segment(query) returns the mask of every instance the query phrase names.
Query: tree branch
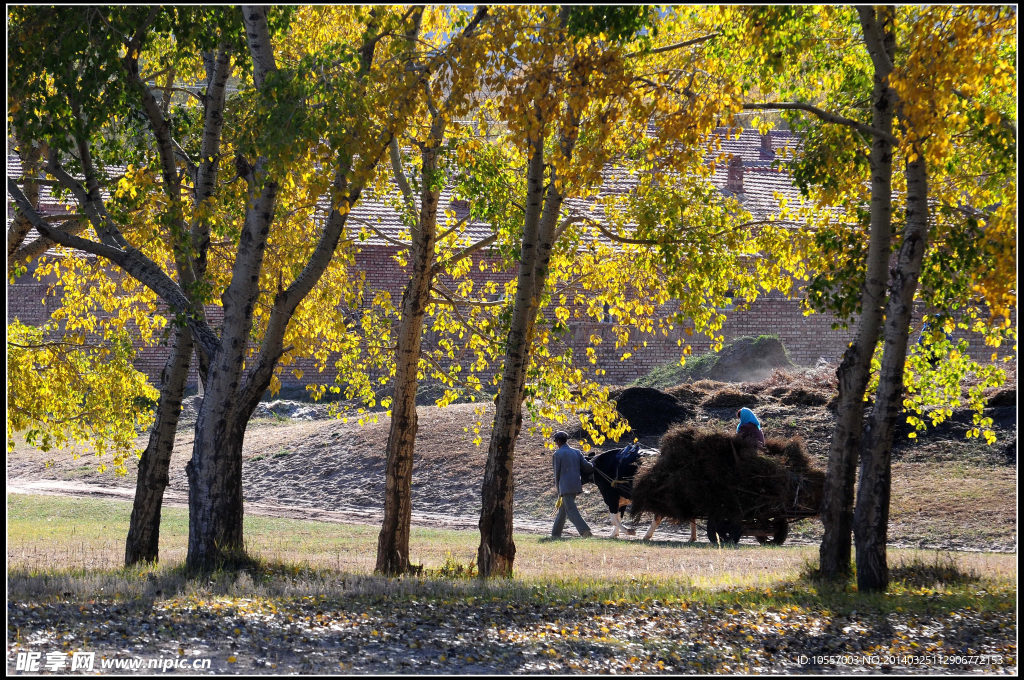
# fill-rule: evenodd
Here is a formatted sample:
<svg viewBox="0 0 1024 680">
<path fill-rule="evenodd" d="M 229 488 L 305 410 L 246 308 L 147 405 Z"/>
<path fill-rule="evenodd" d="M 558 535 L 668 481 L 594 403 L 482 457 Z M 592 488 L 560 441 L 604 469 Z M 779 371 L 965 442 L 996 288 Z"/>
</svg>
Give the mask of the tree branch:
<svg viewBox="0 0 1024 680">
<path fill-rule="evenodd" d="M 198 207 L 215 193 L 224 121 L 223 115 L 226 95 L 226 86 L 232 70 L 231 58 L 225 46 L 221 46 L 214 58 L 209 55 L 207 90 L 204 100 L 204 123 L 199 165 L 196 172 L 195 191 L 195 202 Z M 194 265 L 197 278 L 204 276 L 207 269 L 207 260 L 210 241 L 210 230 L 208 221 L 196 219 L 191 228 L 191 236 L 195 257 Z"/>
<path fill-rule="evenodd" d="M 253 63 L 253 77 L 256 88 L 262 90 L 266 79 L 269 74 L 277 70 L 276 63 L 271 42 L 267 18 L 269 8 L 265 6 L 242 6 L 243 21 L 246 32 L 246 37 Z"/>
<path fill-rule="evenodd" d="M 785 110 L 798 110 L 811 113 L 823 121 L 842 125 L 853 128 L 871 137 L 880 137 L 892 143 L 896 143 L 895 137 L 890 134 L 876 129 L 869 125 L 823 109 L 810 104 L 799 102 L 770 102 L 766 103 L 751 103 L 742 105 L 744 110 L 764 110 L 768 111 Z"/>
<path fill-rule="evenodd" d="M 432 268 L 432 277 L 449 268 L 452 264 L 472 255 L 477 252 L 492 245 L 497 239 L 498 235 L 495 233 L 464 248 L 449 258 L 443 261 L 435 263 Z"/>
<path fill-rule="evenodd" d="M 468 329 L 476 336 L 485 339 L 495 346 L 498 346 L 498 340 L 465 318 L 459 308 L 459 304 L 446 290 L 443 285 L 436 282 L 431 287 L 444 298 L 443 302 L 435 299 L 430 301 L 435 304 L 445 304 L 450 307 L 457 318 L 458 322 Z M 461 304 L 473 304 L 473 306 L 499 306 L 507 303 L 503 300 L 489 302 L 478 302 L 474 304 L 466 301 Z"/>
<path fill-rule="evenodd" d="M 455 224 L 436 237 L 438 238 L 435 239 L 439 242 L 447 237 L 469 222 L 469 214 L 467 216 L 461 219 Z"/>
<path fill-rule="evenodd" d="M 353 215 L 349 215 L 349 219 L 359 223 L 366 227 L 383 240 L 402 249 L 409 249 L 412 244 L 400 241 L 389 236 L 365 220 Z"/>
<path fill-rule="evenodd" d="M 52 226 L 33 207 L 12 178 L 8 178 L 8 191 L 20 211 L 43 236 L 61 245 L 95 255 L 109 260 L 154 292 L 178 315 L 185 318 L 198 344 L 211 353 L 219 347 L 219 339 L 206 323 L 194 314 L 191 302 L 178 285 L 157 265 L 138 250 L 127 244 L 121 248 L 83 238 L 63 231 Z"/>
<path fill-rule="evenodd" d="M 856 7 L 861 23 L 865 43 L 877 73 L 890 74 L 894 67 L 892 57 L 885 48 L 883 37 L 883 30 L 878 18 L 875 7 L 862 5 Z"/>
<path fill-rule="evenodd" d="M 22 178 L 26 194 L 32 205 L 37 205 L 39 197 L 39 186 L 40 182 L 37 177 L 42 158 L 42 148 L 36 144 L 29 143 L 18 150 L 22 163 Z M 12 271 L 13 266 L 21 259 L 17 256 L 32 226 L 28 219 L 22 215 L 18 215 L 12 221 L 7 231 L 8 273 Z"/>
<path fill-rule="evenodd" d="M 674 245 L 692 243 L 691 239 L 682 238 L 676 239 L 641 239 L 622 236 L 611 231 L 598 221 L 585 216 L 582 220 L 595 227 L 605 236 L 613 241 L 626 244 L 653 246 L 662 245 Z M 734 225 L 713 232 L 708 235 L 712 238 L 716 238 L 728 232 L 764 224 L 775 224 L 797 226 L 804 226 L 797 222 L 786 220 L 755 220 Z"/>
<path fill-rule="evenodd" d="M 38 257 L 55 245 L 55 241 L 41 235 L 37 239 L 29 243 L 21 245 L 9 258 L 9 262 L 24 261 Z M 86 229 L 89 223 L 87 219 L 81 218 L 73 218 L 56 225 L 57 229 L 70 235 L 75 235 Z M 43 219 L 51 220 L 55 216 L 45 215 Z"/>
<path fill-rule="evenodd" d="M 479 300 L 469 300 L 460 296 L 457 296 L 452 292 L 443 284 L 439 282 L 434 282 L 431 286 L 432 290 L 440 294 L 443 299 L 432 299 L 431 302 L 435 304 L 445 304 L 456 308 L 460 305 L 479 307 L 489 307 L 498 306 L 505 304 L 504 300 L 495 300 L 491 301 Z"/>
<path fill-rule="evenodd" d="M 415 216 L 417 212 L 414 194 L 402 166 L 402 161 L 397 138 L 393 136 L 390 141 L 388 146 L 390 159 L 396 184 L 398 185 L 408 212 L 410 216 Z"/>
<path fill-rule="evenodd" d="M 107 218 L 96 178 L 87 151 L 87 146 L 84 142 L 78 145 L 83 149 L 83 168 L 86 173 L 87 181 L 92 188 L 88 190 L 65 170 L 57 157 L 56 153 L 50 148 L 46 165 L 46 170 L 58 180 L 62 185 L 73 193 L 80 206 L 88 217 L 101 240 L 107 245 L 116 248 L 122 248 L 128 244 L 117 228 Z"/>
<path fill-rule="evenodd" d="M 471 37 L 475 32 L 481 22 L 488 17 L 489 9 L 488 5 L 479 5 L 474 16 L 463 30 L 462 37 Z"/>
<path fill-rule="evenodd" d="M 306 264 L 287 289 L 277 293 L 260 348 L 252 369 L 244 384 L 240 401 L 243 408 L 254 407 L 269 381 L 275 364 L 282 352 L 283 339 L 289 322 L 297 307 L 319 281 L 331 261 L 346 226 L 351 208 L 358 200 L 364 185 L 349 186 L 348 175 L 352 168 L 354 157 L 350 151 L 343 151 L 339 157 L 331 187 L 332 209 L 318 241 Z M 370 36 L 369 42 L 360 49 L 360 67 L 356 81 L 361 83 L 371 76 L 376 43 L 379 39 L 374 29 L 379 19 L 376 6 L 371 12 L 371 19 L 366 34 Z M 362 162 L 377 163 L 387 150 L 395 131 L 386 129 L 371 152 L 362 157 Z M 418 6 L 409 10 L 413 19 L 406 35 L 411 46 L 419 32 L 423 15 L 423 8 Z M 266 23 L 265 14 L 261 18 L 250 13 L 257 23 Z M 339 210 L 343 202 L 345 210 Z"/>
<path fill-rule="evenodd" d="M 631 58 L 639 56 L 654 55 L 676 50 L 709 41 L 721 35 L 722 34 L 716 32 L 708 35 L 645 51 L 641 50 L 625 55 L 625 58 Z"/>
</svg>

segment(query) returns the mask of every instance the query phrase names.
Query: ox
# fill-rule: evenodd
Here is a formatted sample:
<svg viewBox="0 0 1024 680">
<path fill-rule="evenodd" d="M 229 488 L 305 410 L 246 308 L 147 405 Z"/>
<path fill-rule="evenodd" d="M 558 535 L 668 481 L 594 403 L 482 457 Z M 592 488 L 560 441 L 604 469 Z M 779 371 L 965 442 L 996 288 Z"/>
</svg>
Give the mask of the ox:
<svg viewBox="0 0 1024 680">
<path fill-rule="evenodd" d="M 614 526 L 610 538 L 616 538 L 621 530 L 627 535 L 635 535 L 635 529 L 622 527 L 622 518 L 631 501 L 633 480 L 640 466 L 640 459 L 643 455 L 656 454 L 654 450 L 645 450 L 642 454 L 640 444 L 633 444 L 621 449 L 612 449 L 596 455 L 591 454 L 588 459 L 594 466 L 594 472 L 585 476 L 583 481 L 596 483 L 609 512 Z M 642 540 L 650 540 L 654 532 L 664 518 L 662 515 L 655 515 L 650 528 Z M 691 519 L 691 533 L 690 542 L 696 542 L 696 522 Z"/>
</svg>

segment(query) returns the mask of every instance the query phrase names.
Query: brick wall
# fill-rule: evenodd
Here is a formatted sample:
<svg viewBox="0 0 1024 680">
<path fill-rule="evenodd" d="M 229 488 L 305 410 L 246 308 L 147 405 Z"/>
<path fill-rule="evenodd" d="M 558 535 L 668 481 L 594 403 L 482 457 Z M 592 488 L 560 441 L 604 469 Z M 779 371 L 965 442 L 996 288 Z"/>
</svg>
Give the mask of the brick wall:
<svg viewBox="0 0 1024 680">
<path fill-rule="evenodd" d="M 852 337 L 853 330 L 832 330 L 832 315 L 816 314 L 804 317 L 797 300 L 790 300 L 778 293 L 760 296 L 747 310 L 729 310 L 722 332 L 727 341 L 742 336 L 768 334 L 777 335 L 786 347 L 794 364 L 812 366 L 821 358 L 836 363 Z M 596 349 L 598 364 L 606 372 L 602 379 L 607 384 L 627 384 L 658 366 L 678 361 L 681 355 L 680 342 L 692 344 L 694 357 L 710 349 L 710 342 L 702 336 L 687 336 L 683 328 L 677 326 L 667 334 L 638 335 L 632 338 L 629 350 L 633 355 L 625 361 L 619 360 L 623 350 L 614 349 L 615 337 L 612 324 L 595 321 L 578 321 L 569 324 L 569 331 L 560 340 L 582 360 L 589 339 L 593 334 L 603 339 Z M 27 323 L 38 324 L 43 323 L 60 300 L 54 294 L 47 295 L 48 283 L 36 281 L 30 274 L 7 286 L 8 321 L 16 317 Z M 392 257 L 395 248 L 388 246 L 370 246 L 358 254 L 356 267 L 366 274 L 368 290 L 391 292 L 395 304 L 399 303 L 408 276 Z M 318 373 L 312 359 L 299 359 L 281 374 L 282 384 L 292 389 L 306 384 L 335 384 L 335 371 Z M 169 354 L 165 342 L 159 345 L 141 348 L 135 366 L 156 382 Z M 222 309 L 210 306 L 207 311 L 212 326 L 217 327 L 222 319 Z M 494 273 L 482 273 L 475 267 L 473 277 L 479 281 L 495 277 Z M 979 345 L 974 351 L 977 358 L 987 357 L 991 350 Z M 296 367 L 305 373 L 301 382 L 291 375 Z M 193 387 L 198 383 L 194 367 L 188 383 Z M 503 282 L 516 274 L 510 271 L 497 276 Z"/>
<path fill-rule="evenodd" d="M 822 358 L 837 364 L 855 330 L 834 330 L 830 327 L 834 319 L 831 315 L 816 314 L 804 317 L 797 301 L 776 295 L 761 297 L 746 310 L 726 311 L 727 319 L 721 331 L 727 341 L 744 336 L 777 335 L 787 349 L 791 359 L 797 366 L 813 366 Z M 628 384 L 657 366 L 678 362 L 682 354 L 681 342 L 692 346 L 692 357 L 712 350 L 710 340 L 701 335 L 688 336 L 683 327 L 676 327 L 666 335 L 659 333 L 632 336 L 628 349 L 614 349 L 615 335 L 611 324 L 595 322 L 571 324 L 573 339 L 571 345 L 579 349 L 583 348 L 591 334 L 601 337 L 603 342 L 596 348 L 598 363 L 606 372 L 605 382 L 609 384 Z M 632 354 L 625 362 L 619 359 L 625 350 Z"/>
</svg>

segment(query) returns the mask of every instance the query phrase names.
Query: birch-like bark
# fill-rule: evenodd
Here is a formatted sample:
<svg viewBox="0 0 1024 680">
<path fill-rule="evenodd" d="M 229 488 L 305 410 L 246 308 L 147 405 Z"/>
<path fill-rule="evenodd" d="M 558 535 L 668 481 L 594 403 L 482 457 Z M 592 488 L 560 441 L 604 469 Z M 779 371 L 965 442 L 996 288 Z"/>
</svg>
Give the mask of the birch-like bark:
<svg viewBox="0 0 1024 680">
<path fill-rule="evenodd" d="M 392 137 L 388 146 L 395 181 L 400 190 L 407 214 L 415 219 L 411 232 L 410 260 L 412 267 L 402 301 L 395 359 L 396 374 L 393 392 L 392 413 L 386 452 L 384 515 L 378 542 L 376 571 L 388 575 L 402 574 L 410 569 L 411 493 L 413 467 L 418 419 L 416 400 L 419 384 L 418 375 L 423 327 L 435 277 L 440 270 L 435 248 L 438 238 L 437 216 L 440 192 L 435 179 L 439 171 L 439 158 L 455 93 L 451 92 L 438 111 L 426 85 L 424 92 L 431 115 L 430 129 L 425 141 L 419 144 L 421 156 L 421 186 L 418 210 L 414 193 L 403 169 L 397 138 Z M 479 10 L 461 37 L 468 37 L 486 14 L 486 8 Z M 455 40 L 453 57 L 457 55 L 459 48 Z"/>
<path fill-rule="evenodd" d="M 513 463 L 515 441 L 521 429 L 525 379 L 537 308 L 536 278 L 541 234 L 540 224 L 544 200 L 544 170 L 543 139 L 538 139 L 533 144 L 527 172 L 527 199 L 516 292 L 510 328 L 506 344 L 506 354 L 497 400 L 482 488 L 482 507 L 479 525 L 481 536 L 477 559 L 480 577 L 511 576 L 516 550 L 512 534 L 513 519 L 511 506 L 504 501 L 514 493 Z"/>
<path fill-rule="evenodd" d="M 391 420 L 387 448 L 384 517 L 378 539 L 376 571 L 391 576 L 409 571 L 410 563 L 409 548 L 411 524 L 411 495 L 413 460 L 418 422 L 416 399 L 423 323 L 430 295 L 437 228 L 437 215 L 440 191 L 431 189 L 433 183 L 428 180 L 438 169 L 439 142 L 444 130 L 436 117 L 429 140 L 422 150 L 422 186 L 417 224 L 412 230 L 411 265 L 410 279 L 403 294 L 396 360 L 396 372 Z M 407 204 L 411 204 L 410 195 L 406 194 Z"/>
<path fill-rule="evenodd" d="M 559 176 L 552 170 L 545 181 L 547 167 L 544 149 L 546 120 L 539 106 L 534 113 L 539 124 L 537 138 L 530 140 L 530 154 L 527 169 L 527 196 L 517 288 L 489 447 L 482 492 L 482 507 L 479 525 L 481 536 L 477 559 L 479 575 L 483 577 L 512 577 L 516 548 L 513 537 L 514 478 L 513 470 L 515 445 L 522 426 L 526 376 L 532 356 L 534 329 L 548 275 L 552 251 L 559 234 L 559 218 L 564 198 L 559 187 Z M 564 159 L 572 159 L 582 113 L 571 105 L 557 141 Z M 570 8 L 564 5 L 559 11 L 558 22 L 563 28 L 568 20 Z"/>
<path fill-rule="evenodd" d="M 259 292 L 259 278 L 277 198 L 277 185 L 258 168 L 250 178 L 250 187 L 262 182 L 263 188 L 250 202 L 241 234 L 230 284 L 222 296 L 224 317 L 220 349 L 211 357 L 203 401 L 197 418 L 192 458 L 186 468 L 189 480 L 189 543 L 186 564 L 190 570 L 206 570 L 240 558 L 244 553 L 242 525 L 243 511 L 241 473 L 241 453 L 245 428 L 256 404 L 239 404 L 245 355 L 252 326 L 254 305 Z"/>
<path fill-rule="evenodd" d="M 823 577 L 835 580 L 846 578 L 851 571 L 851 542 L 856 465 L 861 446 L 864 415 L 864 396 L 870 373 L 870 364 L 879 337 L 891 246 L 892 150 L 891 136 L 896 95 L 888 84 L 895 44 L 892 32 L 892 13 L 885 9 L 879 18 L 873 8 L 859 8 L 868 49 L 874 64 L 872 127 L 881 133 L 874 137 L 870 154 L 871 182 L 870 231 L 865 283 L 861 294 L 862 308 L 854 340 L 846 351 L 837 372 L 839 394 L 836 421 L 831 441 L 822 516 L 825 531 L 819 552 L 819 567 Z"/>
<path fill-rule="evenodd" d="M 284 337 L 291 318 L 298 306 L 312 290 L 329 266 L 345 228 L 350 214 L 349 210 L 358 200 L 363 188 L 363 183 L 351 184 L 349 174 L 357 161 L 347 149 L 342 148 L 331 188 L 332 208 L 323 231 L 307 263 L 288 288 L 276 295 L 262 343 L 239 400 L 245 409 L 253 410 L 269 384 L 274 367 L 284 351 Z M 364 44 L 359 51 L 361 65 L 356 79 L 361 82 L 370 76 L 378 44 L 379 14 L 376 8 L 371 11 Z M 387 149 L 394 132 L 389 129 L 382 132 L 371 152 L 358 162 L 376 163 Z M 422 8 L 413 8 L 406 36 L 407 49 L 412 49 L 420 30 L 423 13 Z M 402 102 L 396 102 L 396 107 L 401 108 Z"/>
<path fill-rule="evenodd" d="M 161 385 L 155 420 L 147 447 L 140 460 L 132 514 L 126 543 L 125 564 L 130 565 L 141 561 L 156 562 L 159 557 L 159 537 L 162 500 L 169 480 L 170 461 L 194 345 L 190 333 L 178 330 L 175 334 L 172 351 L 161 377 Z M 227 51 L 221 50 L 211 69 L 204 105 L 203 153 L 197 171 L 194 198 L 197 207 L 212 196 L 215 188 L 217 154 L 222 134 L 225 87 L 231 68 Z M 165 177 L 165 191 L 170 192 L 172 202 L 181 194 L 176 174 L 172 184 L 167 184 L 167 176 L 175 170 L 174 149 L 165 119 L 166 111 L 164 107 L 155 108 L 154 101 L 145 107 L 155 134 L 164 141 L 158 145 Z M 194 259 L 188 252 L 187 244 L 182 242 L 176 250 L 182 254 L 176 258 L 179 281 L 183 283 L 186 291 L 190 290 L 189 282 L 193 283 L 203 276 L 209 240 L 208 231 L 205 243 L 193 243 Z M 208 372 L 208 356 L 200 351 L 200 380 L 205 380 Z M 188 239 L 183 215 L 179 213 L 177 234 Z M 202 303 L 194 303 L 192 312 L 205 317 Z M 147 87 L 139 81 L 140 91 L 144 99 L 152 97 Z M 137 70 L 129 68 L 138 78 Z"/>
<path fill-rule="evenodd" d="M 141 562 L 156 562 L 159 558 L 159 542 L 162 501 L 169 479 L 170 460 L 181 410 L 182 398 L 190 367 L 193 344 L 191 335 L 186 329 L 180 329 L 175 332 L 170 355 L 161 374 L 160 395 L 148 443 L 140 458 L 136 487 L 125 552 L 125 565 L 129 566 Z"/>
<path fill-rule="evenodd" d="M 39 189 L 38 178 L 42 160 L 42 150 L 38 145 L 30 143 L 18 145 L 22 167 L 23 191 L 28 201 L 34 206 L 38 206 L 39 196 Z M 24 263 L 23 255 L 19 256 L 19 251 L 32 227 L 32 223 L 25 214 L 17 213 L 7 231 L 8 269 L 8 275 L 12 272 L 19 260 Z"/>
<path fill-rule="evenodd" d="M 267 76 L 272 72 L 277 70 L 267 19 L 268 17 L 269 6 L 242 6 L 242 14 L 246 37 L 253 63 L 253 75 L 254 83 L 257 89 L 263 89 Z"/>
<path fill-rule="evenodd" d="M 542 134 L 531 144 L 531 154 L 527 170 L 527 200 L 516 295 L 490 441 L 483 485 L 480 525 L 481 537 L 477 561 L 480 577 L 511 577 L 516 549 L 513 538 L 514 464 L 515 444 L 522 425 L 526 375 L 532 355 L 534 329 L 548 275 L 552 251 L 559 232 L 559 218 L 564 196 L 557 187 L 557 178 L 552 171 L 546 186 L 543 138 Z M 578 114 L 572 114 L 566 128 L 572 132 L 559 138 L 563 156 L 571 159 L 579 122 Z"/>
<path fill-rule="evenodd" d="M 244 558 L 241 456 L 245 429 L 256 403 L 241 402 L 244 359 L 252 327 L 254 306 L 259 294 L 259 280 L 277 200 L 278 186 L 267 174 L 264 159 L 256 159 L 243 177 L 249 188 L 249 200 L 229 284 L 221 297 L 224 313 L 220 347 L 210 358 L 204 397 L 196 422 L 192 457 L 186 468 L 189 481 L 189 538 L 186 565 L 190 570 L 207 570 Z M 269 75 L 276 67 L 267 24 L 267 7 L 244 6 L 242 13 L 257 88 L 263 88 Z"/>
<path fill-rule="evenodd" d="M 883 353 L 875 404 L 870 417 L 862 459 L 854 520 L 858 592 L 885 592 L 889 582 L 886 545 L 891 489 L 891 452 L 896 425 L 902 409 L 903 391 L 903 375 L 907 352 L 914 299 L 919 282 L 928 235 L 928 190 L 926 161 L 918 149 L 917 159 L 906 164 L 907 194 L 906 223 L 903 240 L 892 275 L 885 317 Z"/>
<path fill-rule="evenodd" d="M 243 377 L 242 367 L 258 289 L 258 281 L 279 187 L 265 174 L 263 159 L 247 164 L 246 180 L 250 189 L 250 202 L 239 243 L 232 280 L 222 297 L 224 314 L 221 349 L 211 361 L 206 391 L 197 422 L 193 457 L 187 468 L 190 481 L 190 530 L 188 568 L 207 569 L 243 555 L 242 527 L 241 451 L 246 424 L 269 384 L 276 364 L 283 353 L 283 340 L 294 311 L 316 285 L 331 262 L 347 221 L 348 209 L 358 200 L 363 184 L 351 185 L 348 176 L 355 162 L 351 150 L 342 149 L 332 185 L 333 206 L 324 229 L 305 266 L 289 287 L 276 295 L 262 343 L 247 377 Z M 266 7 L 242 7 L 257 87 L 264 87 L 275 65 L 266 20 Z M 378 39 L 372 25 L 360 53 L 360 80 L 369 77 Z M 385 152 L 394 130 L 383 131 L 373 152 L 364 154 L 361 163 L 376 163 Z M 414 47 L 422 16 L 422 8 L 416 8 L 406 38 L 410 50 Z"/>
<path fill-rule="evenodd" d="M 206 59 L 211 62 L 205 100 L 204 124 L 199 163 L 194 184 L 196 205 L 200 205 L 204 200 L 214 195 L 217 180 L 224 121 L 224 108 L 226 97 L 226 87 L 232 70 L 231 57 L 226 49 L 222 48 L 215 55 L 206 55 Z M 210 227 L 208 221 L 197 219 L 192 226 L 191 233 L 195 255 L 194 270 L 197 278 L 203 278 L 207 269 L 207 260 L 210 242 Z"/>
</svg>

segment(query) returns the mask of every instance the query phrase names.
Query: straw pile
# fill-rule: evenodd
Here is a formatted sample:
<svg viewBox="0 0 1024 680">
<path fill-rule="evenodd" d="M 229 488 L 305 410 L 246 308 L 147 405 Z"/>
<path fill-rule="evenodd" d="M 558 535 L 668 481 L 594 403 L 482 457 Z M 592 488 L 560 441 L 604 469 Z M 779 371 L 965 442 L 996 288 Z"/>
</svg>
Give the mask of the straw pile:
<svg viewBox="0 0 1024 680">
<path fill-rule="evenodd" d="M 648 512 L 682 521 L 700 517 L 713 517 L 731 521 L 750 521 L 781 517 L 805 516 L 817 513 L 823 497 L 824 473 L 813 468 L 800 439 L 768 439 L 764 451 L 733 434 L 687 427 L 674 427 L 661 438 L 659 457 L 639 472 L 633 484 L 632 514 L 635 519 Z"/>
</svg>

